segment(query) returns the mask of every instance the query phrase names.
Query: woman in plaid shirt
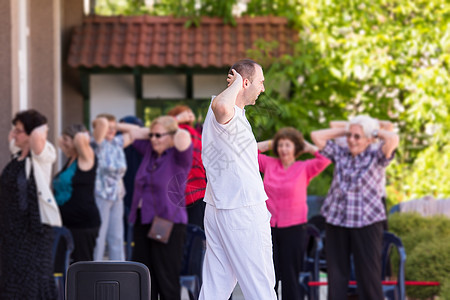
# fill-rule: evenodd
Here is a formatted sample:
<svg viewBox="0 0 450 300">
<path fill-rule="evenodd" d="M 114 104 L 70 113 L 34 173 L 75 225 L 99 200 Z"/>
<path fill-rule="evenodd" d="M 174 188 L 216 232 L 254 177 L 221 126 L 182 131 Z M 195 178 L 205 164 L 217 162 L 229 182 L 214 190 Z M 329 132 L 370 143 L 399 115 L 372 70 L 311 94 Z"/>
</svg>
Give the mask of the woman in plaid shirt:
<svg viewBox="0 0 450 300">
<path fill-rule="evenodd" d="M 360 299 L 383 299 L 382 287 L 380 279 L 381 269 L 381 256 L 383 225 L 386 215 L 382 200 L 384 189 L 384 170 L 394 157 L 394 152 L 398 145 L 399 138 L 397 134 L 381 129 L 378 121 L 370 117 L 361 115 L 351 119 L 344 128 L 335 128 L 315 131 L 311 133 L 311 138 L 323 155 L 331 160 L 335 165 L 333 181 L 331 187 L 322 207 L 321 212 L 326 220 L 326 231 L 327 241 L 326 246 L 329 287 L 328 299 L 346 299 L 348 282 L 350 273 L 350 255 L 353 254 L 355 264 L 356 278 L 358 282 L 357 291 Z M 347 146 L 339 146 L 332 140 L 346 135 L 347 141 Z M 381 141 L 377 147 L 369 147 L 378 137 Z"/>
</svg>

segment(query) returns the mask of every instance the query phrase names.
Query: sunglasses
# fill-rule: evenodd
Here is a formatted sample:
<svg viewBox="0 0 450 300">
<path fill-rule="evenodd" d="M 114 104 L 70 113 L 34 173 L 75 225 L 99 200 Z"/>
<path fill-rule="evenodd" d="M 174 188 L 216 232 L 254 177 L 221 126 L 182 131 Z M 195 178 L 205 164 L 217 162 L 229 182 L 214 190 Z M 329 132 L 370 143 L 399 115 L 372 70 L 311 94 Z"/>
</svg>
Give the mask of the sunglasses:
<svg viewBox="0 0 450 300">
<path fill-rule="evenodd" d="M 172 132 L 169 132 L 165 133 L 149 133 L 148 135 L 150 139 L 154 137 L 158 139 L 166 135 L 171 135 L 175 133 Z"/>
<path fill-rule="evenodd" d="M 349 132 L 345 134 L 347 135 L 346 136 L 349 140 L 352 136 L 354 138 L 352 139 L 359 140 L 361 137 L 361 135 L 357 134 L 353 134 Z"/>
</svg>

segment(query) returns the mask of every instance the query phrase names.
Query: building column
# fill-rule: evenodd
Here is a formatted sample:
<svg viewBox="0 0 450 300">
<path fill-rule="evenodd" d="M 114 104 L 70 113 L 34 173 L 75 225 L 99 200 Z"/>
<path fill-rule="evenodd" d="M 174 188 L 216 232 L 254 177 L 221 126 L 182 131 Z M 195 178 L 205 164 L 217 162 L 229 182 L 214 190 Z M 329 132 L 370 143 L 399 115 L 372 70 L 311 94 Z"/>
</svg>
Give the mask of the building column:
<svg viewBox="0 0 450 300">
<path fill-rule="evenodd" d="M 11 127 L 11 118 L 13 111 L 13 105 L 14 101 L 13 96 L 13 80 L 12 76 L 13 68 L 13 38 L 12 25 L 13 19 L 12 15 L 13 11 L 13 5 L 16 0 L 0 0 L 0 70 L 3 70 L 0 73 L 0 151 L 0 171 L 10 159 L 7 137 Z"/>
<path fill-rule="evenodd" d="M 61 25 L 62 73 L 62 128 L 73 123 L 83 123 L 83 101 L 81 77 L 80 71 L 69 66 L 67 62 L 71 37 L 74 27 L 80 26 L 82 24 L 84 16 L 84 1 L 65 0 L 61 0 Z"/>
<path fill-rule="evenodd" d="M 29 29 L 28 61 L 29 107 L 37 109 L 47 117 L 50 129 L 49 134 L 49 140 L 54 142 L 60 130 L 61 77 L 61 60 L 60 21 L 60 0 L 42 0 L 38 1 L 28 1 Z"/>
</svg>

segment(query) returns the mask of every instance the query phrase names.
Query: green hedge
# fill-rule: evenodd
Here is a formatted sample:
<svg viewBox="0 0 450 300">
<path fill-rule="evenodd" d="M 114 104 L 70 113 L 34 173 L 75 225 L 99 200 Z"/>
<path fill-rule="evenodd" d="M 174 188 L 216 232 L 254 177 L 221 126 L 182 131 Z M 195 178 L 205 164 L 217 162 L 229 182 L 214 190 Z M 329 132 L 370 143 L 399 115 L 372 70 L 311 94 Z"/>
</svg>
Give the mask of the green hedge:
<svg viewBox="0 0 450 300">
<path fill-rule="evenodd" d="M 442 284 L 437 287 L 407 286 L 407 296 L 415 298 L 424 299 L 439 295 L 445 299 L 450 299 L 449 291 L 450 257 L 450 219 L 443 216 L 427 217 L 423 217 L 417 214 L 409 213 L 397 213 L 389 216 L 389 229 L 401 238 L 406 250 L 407 256 L 405 269 L 406 273 L 406 280 L 419 281 L 438 281 Z M 394 255 L 392 263 L 395 271 L 399 259 Z"/>
<path fill-rule="evenodd" d="M 450 278 L 448 278 L 443 284 L 441 288 L 441 296 L 442 300 L 450 300 Z"/>
<path fill-rule="evenodd" d="M 416 247 L 408 258 L 406 266 L 406 280 L 431 281 L 439 281 L 441 286 L 430 287 L 416 286 L 411 286 L 407 288 L 407 294 L 416 298 L 425 299 L 437 295 L 442 295 L 442 286 L 447 280 L 450 273 L 450 238 L 440 239 L 435 238 L 428 242 L 422 242 Z"/>
</svg>

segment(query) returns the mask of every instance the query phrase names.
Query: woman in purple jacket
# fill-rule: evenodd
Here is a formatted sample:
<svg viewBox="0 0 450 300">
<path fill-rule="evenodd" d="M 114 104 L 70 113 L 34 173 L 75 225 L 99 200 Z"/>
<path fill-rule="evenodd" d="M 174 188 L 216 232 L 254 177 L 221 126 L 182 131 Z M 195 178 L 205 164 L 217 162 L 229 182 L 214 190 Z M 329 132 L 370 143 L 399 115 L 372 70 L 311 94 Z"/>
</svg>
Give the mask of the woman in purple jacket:
<svg viewBox="0 0 450 300">
<path fill-rule="evenodd" d="M 181 269 L 183 250 L 186 231 L 187 215 L 185 205 L 185 196 L 186 180 L 192 164 L 192 144 L 190 134 L 186 130 L 180 129 L 174 117 L 162 116 L 153 121 L 150 128 L 137 128 L 130 132 L 134 138 L 139 139 L 133 145 L 139 153 L 143 155 L 143 159 L 135 178 L 135 186 L 129 221 L 134 224 L 134 238 L 135 246 L 133 252 L 133 260 L 143 263 L 149 268 L 151 276 L 151 299 L 156 300 L 160 294 L 161 299 L 180 299 L 180 288 L 179 277 Z M 174 225 L 168 243 L 165 244 L 147 237 L 148 232 L 156 216 L 172 221 Z"/>
</svg>

